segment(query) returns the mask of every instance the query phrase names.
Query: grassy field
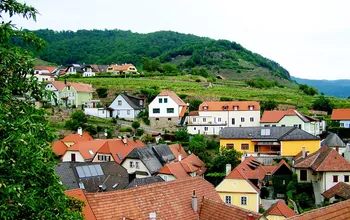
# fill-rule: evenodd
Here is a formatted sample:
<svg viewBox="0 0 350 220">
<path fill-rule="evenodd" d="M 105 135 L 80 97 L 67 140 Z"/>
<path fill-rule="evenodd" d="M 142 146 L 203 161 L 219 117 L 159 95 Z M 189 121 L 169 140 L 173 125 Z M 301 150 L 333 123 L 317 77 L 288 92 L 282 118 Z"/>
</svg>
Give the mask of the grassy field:
<svg viewBox="0 0 350 220">
<path fill-rule="evenodd" d="M 119 92 L 126 91 L 130 93 L 137 92 L 144 88 L 155 88 L 160 91 L 163 89 L 168 88 L 179 94 L 184 94 L 188 95 L 188 99 L 199 99 L 205 101 L 215 101 L 220 99 L 220 97 L 230 97 L 236 100 L 252 100 L 259 101 L 274 100 L 279 104 L 293 105 L 300 108 L 301 107 L 311 108 L 312 103 L 318 96 L 309 96 L 305 95 L 300 91 L 294 87 L 290 87 L 280 88 L 276 87 L 268 89 L 260 89 L 247 86 L 244 81 L 218 80 L 213 83 L 213 87 L 207 88 L 202 86 L 202 82 L 195 82 L 199 80 L 204 81 L 206 80 L 204 78 L 196 76 L 176 76 L 172 77 L 160 76 L 161 77 L 137 78 L 70 78 L 68 81 L 91 83 L 94 88 L 105 87 L 109 89 L 109 97 L 105 101 L 111 101 Z M 330 97 L 336 108 L 345 107 L 350 107 L 350 100 L 336 98 Z"/>
</svg>

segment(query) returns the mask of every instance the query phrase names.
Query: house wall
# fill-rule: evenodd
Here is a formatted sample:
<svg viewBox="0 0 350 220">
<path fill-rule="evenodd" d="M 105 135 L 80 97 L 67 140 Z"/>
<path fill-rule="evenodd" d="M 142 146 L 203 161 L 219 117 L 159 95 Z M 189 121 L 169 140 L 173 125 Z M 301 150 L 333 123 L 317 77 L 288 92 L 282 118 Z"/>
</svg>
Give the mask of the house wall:
<svg viewBox="0 0 350 220">
<path fill-rule="evenodd" d="M 53 106 L 54 105 L 56 104 L 56 100 L 58 104 L 59 102 L 59 91 L 50 83 L 49 83 L 45 86 L 45 90 L 48 90 L 53 92 L 56 96 L 57 97 L 51 96 L 51 98 L 50 102 Z"/>
<path fill-rule="evenodd" d="M 224 146 L 225 148 L 227 144 L 234 144 L 234 148 L 235 150 L 243 153 L 244 152 L 254 152 L 254 150 L 255 142 L 253 142 L 249 139 L 220 139 L 220 148 L 221 150 Z M 241 150 L 241 144 L 249 144 L 249 149 L 247 150 Z"/>
<path fill-rule="evenodd" d="M 162 117 L 158 118 L 149 118 L 150 122 L 150 123 L 154 129 L 165 129 L 170 131 L 171 130 L 176 130 L 177 127 L 175 127 L 179 124 L 180 120 L 178 117 L 165 118 L 161 118 Z"/>
<path fill-rule="evenodd" d="M 140 171 L 147 172 L 150 177 L 151 175 L 147 168 L 142 161 L 138 159 L 134 159 L 126 158 L 122 163 L 121 165 L 126 169 L 128 173 L 133 173 L 137 171 Z M 134 167 L 130 167 L 130 162 L 131 160 L 134 164 Z M 139 164 L 139 168 L 136 168 L 135 163 L 136 162 L 140 163 Z M 141 177 L 145 177 L 147 176 L 143 176 Z"/>
<path fill-rule="evenodd" d="M 308 169 L 298 169 L 297 167 L 296 171 L 295 171 L 298 177 L 298 182 L 310 182 L 314 179 L 312 175 L 312 170 Z M 307 180 L 305 181 L 301 181 L 300 178 L 300 170 L 307 170 Z"/>
<path fill-rule="evenodd" d="M 110 161 L 114 161 L 114 159 L 112 155 L 110 154 L 96 153 L 92 161 L 93 162 L 107 162 L 104 160 L 98 160 L 98 156 L 100 155 L 105 156 L 110 156 Z"/>
<path fill-rule="evenodd" d="M 86 71 L 88 72 L 83 72 L 82 76 L 85 77 L 94 77 L 96 75 L 95 72 L 90 71 L 92 72 L 90 72 Z"/>
<path fill-rule="evenodd" d="M 175 101 L 169 96 L 157 96 L 149 105 L 149 118 L 162 118 L 162 117 L 166 118 L 179 117 L 179 116 L 181 109 L 179 105 L 175 103 Z M 172 113 L 167 113 L 167 108 L 174 108 L 174 112 Z M 153 109 L 155 109 L 158 108 L 160 109 L 160 113 L 153 113 Z M 167 103 L 164 103 L 164 98 L 167 98 Z M 159 99 L 162 99 L 162 103 L 159 102 Z"/>
<path fill-rule="evenodd" d="M 78 92 L 77 97 L 77 106 L 82 106 L 80 105 L 85 104 L 86 101 L 88 101 L 92 100 L 92 93 L 86 92 Z"/>
<path fill-rule="evenodd" d="M 62 158 L 62 162 L 71 161 L 71 154 L 75 154 L 76 156 L 75 155 L 76 159 L 76 162 L 85 162 L 85 160 L 82 156 L 79 151 L 71 151 L 67 150 L 65 154 L 64 154 Z"/>
<path fill-rule="evenodd" d="M 134 120 L 139 112 L 141 111 L 139 110 L 134 110 L 121 95 L 118 95 L 109 107 L 114 109 L 113 114 L 114 119 L 117 115 L 120 118 L 122 118 Z M 118 101 L 121 101 L 121 105 L 118 105 Z M 119 116 L 118 113 L 118 109 L 119 111 Z M 129 110 L 129 115 L 128 113 Z"/>
<path fill-rule="evenodd" d="M 246 180 L 242 179 L 225 179 L 215 188 L 218 193 L 221 199 L 225 202 L 225 196 L 231 196 L 231 204 L 246 209 L 256 212 L 260 211 L 259 210 L 259 206 L 260 202 L 259 194 Z M 241 205 L 241 197 L 246 195 L 247 199 L 247 205 Z"/>
<path fill-rule="evenodd" d="M 350 128 L 350 120 L 341 120 L 340 123 L 340 127 L 346 128 Z"/>
<path fill-rule="evenodd" d="M 78 100 L 78 94 L 75 89 L 71 86 L 68 86 L 64 88 L 61 92 L 61 97 L 68 97 L 67 102 L 68 105 L 79 105 L 77 104 Z"/>
<path fill-rule="evenodd" d="M 274 215 L 268 215 L 265 217 L 269 220 L 285 220 L 286 218 L 284 216 Z"/>
<path fill-rule="evenodd" d="M 310 154 L 316 152 L 320 147 L 320 140 L 302 140 L 298 141 L 281 141 L 281 156 L 294 156 L 298 154 L 302 149 L 302 147 L 305 147 L 306 151 L 309 151 Z"/>
<path fill-rule="evenodd" d="M 84 108 L 84 111 L 85 115 L 96 116 L 94 117 L 105 118 L 110 118 L 110 111 L 102 108 Z"/>
<path fill-rule="evenodd" d="M 165 181 L 169 181 L 176 180 L 175 176 L 171 175 L 163 174 L 158 174 L 158 176 L 159 176 Z"/>
<path fill-rule="evenodd" d="M 335 185 L 339 182 L 344 182 L 344 176 L 346 175 L 350 176 L 350 172 L 324 172 L 322 181 L 323 180 L 325 182 L 321 183 L 321 193 L 329 189 Z M 336 175 L 338 176 L 338 182 L 333 182 L 333 176 Z M 347 182 L 347 184 L 350 184 L 350 182 Z"/>
</svg>

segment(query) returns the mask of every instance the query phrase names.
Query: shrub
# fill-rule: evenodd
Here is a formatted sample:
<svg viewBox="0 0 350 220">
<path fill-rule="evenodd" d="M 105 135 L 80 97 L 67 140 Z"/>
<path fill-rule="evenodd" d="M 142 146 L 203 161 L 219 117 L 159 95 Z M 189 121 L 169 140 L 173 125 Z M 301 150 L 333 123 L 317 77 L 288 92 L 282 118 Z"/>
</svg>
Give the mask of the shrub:
<svg viewBox="0 0 350 220">
<path fill-rule="evenodd" d="M 142 136 L 144 134 L 144 130 L 142 129 L 137 129 L 136 132 L 136 136 Z"/>
<path fill-rule="evenodd" d="M 97 88 L 96 91 L 98 95 L 99 98 L 106 98 L 108 94 L 108 89 L 104 87 L 100 87 L 102 88 Z"/>
<path fill-rule="evenodd" d="M 232 101 L 233 99 L 234 98 L 226 97 L 220 97 L 220 101 Z"/>
<path fill-rule="evenodd" d="M 132 128 L 130 127 L 122 127 L 118 130 L 121 132 L 132 132 Z"/>
</svg>

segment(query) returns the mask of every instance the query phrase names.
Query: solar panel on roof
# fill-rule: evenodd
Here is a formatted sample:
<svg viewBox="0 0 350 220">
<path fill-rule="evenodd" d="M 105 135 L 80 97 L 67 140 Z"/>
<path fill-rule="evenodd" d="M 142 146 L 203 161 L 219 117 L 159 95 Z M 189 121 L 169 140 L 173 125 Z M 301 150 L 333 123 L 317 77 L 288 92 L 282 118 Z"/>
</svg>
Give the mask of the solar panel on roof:
<svg viewBox="0 0 350 220">
<path fill-rule="evenodd" d="M 82 166 L 82 168 L 84 172 L 86 177 L 91 177 L 92 176 L 90 171 L 88 167 L 89 166 Z"/>
<path fill-rule="evenodd" d="M 79 178 L 83 178 L 86 177 L 84 172 L 82 168 L 83 167 L 76 167 L 76 168 Z"/>
<path fill-rule="evenodd" d="M 99 165 L 94 165 L 97 172 L 97 175 L 104 175 L 103 171 L 100 165 L 98 164 Z"/>
<path fill-rule="evenodd" d="M 91 173 L 91 176 L 97 176 L 97 172 L 94 165 L 89 165 L 88 167 Z"/>
</svg>

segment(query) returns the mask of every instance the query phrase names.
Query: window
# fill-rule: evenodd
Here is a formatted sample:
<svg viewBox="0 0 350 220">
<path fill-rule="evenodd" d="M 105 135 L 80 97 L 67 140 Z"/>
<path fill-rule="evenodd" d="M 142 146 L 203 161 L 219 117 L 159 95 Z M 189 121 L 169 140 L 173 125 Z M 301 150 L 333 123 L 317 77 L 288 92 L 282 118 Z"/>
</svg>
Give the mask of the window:
<svg viewBox="0 0 350 220">
<path fill-rule="evenodd" d="M 168 121 L 171 121 L 171 118 L 168 118 Z"/>
<path fill-rule="evenodd" d="M 139 169 L 139 162 L 135 162 L 136 169 Z"/>
<path fill-rule="evenodd" d="M 249 106 L 249 110 L 254 110 L 254 106 Z"/>
<path fill-rule="evenodd" d="M 246 196 L 242 196 L 241 199 L 241 205 L 247 205 L 247 197 Z"/>
<path fill-rule="evenodd" d="M 249 148 L 249 144 L 241 144 L 241 150 L 248 150 Z"/>
<path fill-rule="evenodd" d="M 64 97 L 67 97 L 67 93 L 64 93 Z"/>
<path fill-rule="evenodd" d="M 103 160 L 103 155 L 98 155 L 98 160 L 101 161 Z"/>
<path fill-rule="evenodd" d="M 68 97 L 72 96 L 71 95 L 70 91 L 69 93 L 68 91 Z"/>
<path fill-rule="evenodd" d="M 231 149 L 234 148 L 234 144 L 230 143 L 227 143 L 226 146 L 227 149 Z"/>
<path fill-rule="evenodd" d="M 271 127 L 276 127 L 276 125 L 271 125 Z"/>
<path fill-rule="evenodd" d="M 119 106 L 122 105 L 122 100 L 118 100 L 118 104 Z"/>
<path fill-rule="evenodd" d="M 340 127 L 344 127 L 344 123 L 340 123 Z"/>
<path fill-rule="evenodd" d="M 221 122 L 221 118 L 218 118 L 218 122 Z"/>
<path fill-rule="evenodd" d="M 117 110 L 117 115 L 120 115 L 120 110 Z"/>
<path fill-rule="evenodd" d="M 349 175 L 344 175 L 344 182 L 349 182 Z"/>
<path fill-rule="evenodd" d="M 167 100 L 169 99 L 165 98 L 164 99 L 164 103 L 167 103 Z"/>
<path fill-rule="evenodd" d="M 208 127 L 204 127 L 204 131 L 208 131 Z"/>
<path fill-rule="evenodd" d="M 130 168 L 133 168 L 134 166 L 134 165 L 133 161 L 130 161 Z"/>
<path fill-rule="evenodd" d="M 245 118 L 243 117 L 241 117 L 241 122 L 245 122 Z"/>
<path fill-rule="evenodd" d="M 193 127 L 194 132 L 196 129 L 196 127 Z"/>
<path fill-rule="evenodd" d="M 164 181 L 168 181 L 167 178 L 167 176 L 166 175 L 162 175 L 162 177 Z"/>
<path fill-rule="evenodd" d="M 206 118 L 203 118 L 203 122 L 206 122 Z"/>
<path fill-rule="evenodd" d="M 250 117 L 250 122 L 254 122 L 254 117 Z"/>
<path fill-rule="evenodd" d="M 196 118 L 192 118 L 194 119 L 191 121 L 196 122 Z"/>
<path fill-rule="evenodd" d="M 110 156 L 104 156 L 104 160 L 106 161 L 110 161 Z"/>
<path fill-rule="evenodd" d="M 238 106 L 234 106 L 234 110 L 237 111 L 238 110 Z"/>
<path fill-rule="evenodd" d="M 163 103 L 162 100 L 162 98 L 159 98 L 159 103 Z"/>
<path fill-rule="evenodd" d="M 73 91 L 72 94 L 73 98 L 75 95 L 75 93 Z"/>
<path fill-rule="evenodd" d="M 154 108 L 153 111 L 153 113 L 160 113 L 160 109 L 158 108 Z"/>
<path fill-rule="evenodd" d="M 307 170 L 300 170 L 300 181 L 307 181 Z"/>
<path fill-rule="evenodd" d="M 159 121 L 159 118 L 156 118 L 156 121 Z"/>
<path fill-rule="evenodd" d="M 336 182 L 338 182 L 338 175 L 333 175 L 333 180 L 334 184 Z"/>
<path fill-rule="evenodd" d="M 76 161 L 76 157 L 75 153 L 72 153 L 71 156 L 71 161 L 74 162 Z"/>
<path fill-rule="evenodd" d="M 293 126 L 297 128 L 301 129 L 301 124 L 294 124 Z"/>
<path fill-rule="evenodd" d="M 167 108 L 167 113 L 174 113 L 174 108 Z"/>
<path fill-rule="evenodd" d="M 67 90 L 70 90 L 72 88 L 69 86 L 68 85 Z"/>
<path fill-rule="evenodd" d="M 281 127 L 285 127 L 284 123 L 283 125 L 282 123 Z"/>
<path fill-rule="evenodd" d="M 223 106 L 223 109 L 226 110 L 228 109 L 228 106 Z"/>
<path fill-rule="evenodd" d="M 127 110 L 127 115 L 130 115 L 130 110 Z"/>
<path fill-rule="evenodd" d="M 206 111 L 208 107 L 206 105 L 205 107 L 204 105 L 203 110 Z"/>
<path fill-rule="evenodd" d="M 232 125 L 235 125 L 235 118 L 232 118 Z"/>
<path fill-rule="evenodd" d="M 143 105 L 143 100 L 139 100 L 140 107 L 141 106 Z"/>
<path fill-rule="evenodd" d="M 264 125 L 264 127 L 270 127 L 270 125 Z"/>
<path fill-rule="evenodd" d="M 231 204 L 231 196 L 225 196 L 225 203 L 230 204 Z"/>
</svg>

